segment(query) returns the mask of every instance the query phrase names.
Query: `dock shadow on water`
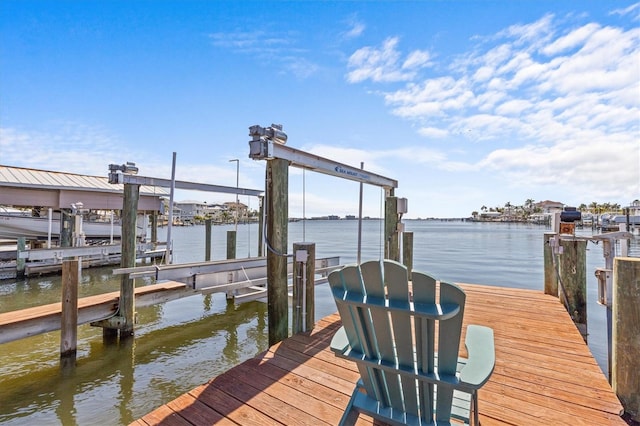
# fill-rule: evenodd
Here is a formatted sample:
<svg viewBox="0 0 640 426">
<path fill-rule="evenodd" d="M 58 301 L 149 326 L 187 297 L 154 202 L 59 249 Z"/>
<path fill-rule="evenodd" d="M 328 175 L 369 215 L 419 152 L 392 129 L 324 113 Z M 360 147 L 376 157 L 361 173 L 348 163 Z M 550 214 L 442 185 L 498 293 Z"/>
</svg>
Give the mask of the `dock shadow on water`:
<svg viewBox="0 0 640 426">
<path fill-rule="evenodd" d="M 59 341 L 59 333 L 54 332 L 2 345 L 0 370 L 0 425 L 47 425 L 51 424 L 74 425 L 98 424 L 103 425 L 127 424 L 165 402 L 268 348 L 266 304 L 259 302 L 251 302 L 239 305 L 226 301 L 224 295 L 192 297 L 138 310 L 139 323 L 134 337 L 108 344 L 103 343 L 102 330 L 86 325 L 79 327 L 77 358 L 61 359 L 56 351 Z M 33 348 L 28 353 L 24 347 Z"/>
</svg>

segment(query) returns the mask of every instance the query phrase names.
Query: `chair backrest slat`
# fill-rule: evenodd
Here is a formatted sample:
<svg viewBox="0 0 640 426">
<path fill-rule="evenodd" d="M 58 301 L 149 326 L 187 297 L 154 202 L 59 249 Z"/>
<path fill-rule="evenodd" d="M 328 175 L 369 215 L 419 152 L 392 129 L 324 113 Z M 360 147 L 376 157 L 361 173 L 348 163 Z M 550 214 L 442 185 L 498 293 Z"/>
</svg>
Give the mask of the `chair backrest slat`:
<svg viewBox="0 0 640 426">
<path fill-rule="evenodd" d="M 404 265 L 388 260 L 384 262 L 384 280 L 390 307 L 402 308 L 402 310 L 395 309 L 389 312 L 391 317 L 398 364 L 403 368 L 414 369 L 415 365 L 414 341 L 412 331 L 413 327 L 411 311 L 407 269 Z M 405 411 L 410 414 L 419 416 L 419 405 L 415 379 L 402 374 L 400 378 L 404 399 Z"/>
<path fill-rule="evenodd" d="M 359 297 L 364 299 L 364 290 L 360 268 L 354 265 L 349 265 L 328 275 L 329 281 L 341 318 L 348 318 L 342 322 L 351 348 L 371 358 L 376 358 L 378 355 L 375 343 L 375 338 L 371 323 L 369 309 L 355 306 L 345 302 L 340 295 L 347 291 L 353 297 Z M 373 395 L 380 401 L 388 401 L 388 399 L 381 372 L 361 364 L 357 364 L 364 387 L 368 394 Z"/>
<path fill-rule="evenodd" d="M 375 338 L 378 351 L 377 355 L 379 359 L 389 362 L 395 362 L 394 344 L 388 312 L 383 305 L 372 303 L 368 309 L 375 334 Z M 371 301 L 376 298 L 379 302 L 384 301 L 385 293 L 384 282 L 382 272 L 382 264 L 378 261 L 370 261 L 360 265 L 367 301 Z M 404 407 L 402 403 L 402 394 L 400 388 L 398 375 L 383 370 L 382 375 L 384 398 L 385 404 L 400 410 L 404 411 Z"/>
<path fill-rule="evenodd" d="M 437 369 L 439 375 L 455 375 L 456 373 L 465 302 L 466 296 L 463 290 L 454 284 L 440 282 L 440 303 L 457 303 L 460 307 L 460 313 L 454 317 L 446 321 L 441 321 L 439 325 L 438 346 L 438 362 Z M 437 393 L 436 412 L 436 421 L 448 421 L 451 415 L 451 411 L 453 396 L 453 388 L 440 386 Z"/>
<path fill-rule="evenodd" d="M 423 318 L 415 320 L 416 352 L 416 360 L 418 368 L 424 373 L 429 374 L 434 373 L 435 363 L 435 320 Z M 412 279 L 413 301 L 416 304 L 434 304 L 436 301 L 436 280 L 432 277 L 426 274 L 415 271 L 412 271 Z M 433 412 L 434 384 L 421 382 L 419 387 L 421 406 L 428 411 L 427 418 L 433 418 Z"/>
</svg>

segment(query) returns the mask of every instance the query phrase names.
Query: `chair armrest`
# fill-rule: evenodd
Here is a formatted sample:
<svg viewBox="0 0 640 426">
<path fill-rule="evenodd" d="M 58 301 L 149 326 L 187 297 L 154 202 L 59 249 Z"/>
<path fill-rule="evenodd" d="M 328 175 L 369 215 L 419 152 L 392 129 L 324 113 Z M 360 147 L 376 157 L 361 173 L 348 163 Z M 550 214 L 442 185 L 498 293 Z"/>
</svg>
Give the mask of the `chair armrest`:
<svg viewBox="0 0 640 426">
<path fill-rule="evenodd" d="M 468 353 L 468 360 L 465 367 L 460 371 L 460 380 L 463 384 L 477 389 L 484 385 L 491 375 L 494 369 L 495 361 L 494 335 L 492 329 L 488 327 L 476 325 L 468 325 L 466 333 L 465 345 Z"/>
<path fill-rule="evenodd" d="M 349 347 L 349 342 L 344 328 L 342 325 L 338 330 L 333 337 L 331 342 L 330 347 L 333 352 L 337 354 L 344 354 Z"/>
</svg>

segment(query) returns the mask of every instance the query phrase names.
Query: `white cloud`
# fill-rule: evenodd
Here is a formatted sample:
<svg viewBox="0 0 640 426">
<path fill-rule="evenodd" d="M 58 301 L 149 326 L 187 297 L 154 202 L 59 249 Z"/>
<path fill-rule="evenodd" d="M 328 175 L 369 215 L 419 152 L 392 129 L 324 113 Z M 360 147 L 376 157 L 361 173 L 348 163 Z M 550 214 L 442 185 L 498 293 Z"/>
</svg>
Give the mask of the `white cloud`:
<svg viewBox="0 0 640 426">
<path fill-rule="evenodd" d="M 640 16 L 640 3 L 636 3 L 622 9 L 617 9 L 613 10 L 610 14 L 615 15 L 619 15 L 624 16 L 630 14 L 635 13 L 635 21 L 636 19 L 637 21 Z"/>
<path fill-rule="evenodd" d="M 449 130 L 432 127 L 421 127 L 418 131 L 419 134 L 427 138 L 436 139 L 444 138 L 449 136 Z"/>
<path fill-rule="evenodd" d="M 564 36 L 560 37 L 545 47 L 541 50 L 543 53 L 551 56 L 573 48 L 582 44 L 597 30 L 601 27 L 595 23 L 590 23 L 575 30 Z"/>
<path fill-rule="evenodd" d="M 399 41 L 398 37 L 392 37 L 386 39 L 380 48 L 368 46 L 359 49 L 352 54 L 348 61 L 348 67 L 350 70 L 347 75 L 347 80 L 351 83 L 356 83 L 368 80 L 375 82 L 395 82 L 412 80 L 416 76 L 416 72 L 429 64 L 430 56 L 428 52 L 424 51 L 415 51 L 410 53 L 404 61 L 401 60 L 401 55 L 397 49 Z"/>
<path fill-rule="evenodd" d="M 402 65 L 402 69 L 412 69 L 424 67 L 430 63 L 430 52 L 426 51 L 417 50 L 410 53 L 407 58 Z"/>
<path fill-rule="evenodd" d="M 220 32 L 208 34 L 212 45 L 218 48 L 226 49 L 239 54 L 252 55 L 264 64 L 270 64 L 281 68 L 283 73 L 292 74 L 299 79 L 305 79 L 316 73 L 320 67 L 313 61 L 307 57 L 308 49 L 299 47 L 298 34 L 294 32 L 272 33 L 260 30 L 254 31 Z"/>
<path fill-rule="evenodd" d="M 439 167 L 445 170 L 491 169 L 520 184 L 552 185 L 565 181 L 577 182 L 581 191 L 604 195 L 609 199 L 617 195 L 636 198 L 640 190 L 640 65 L 640 29 L 606 26 L 593 22 L 583 22 L 573 27 L 549 14 L 532 23 L 513 25 L 491 37 L 479 38 L 468 54 L 446 60 L 439 56 L 440 63 L 430 63 L 432 74 L 421 81 L 416 78 L 399 89 L 384 93 L 384 99 L 394 115 L 416 122 L 418 133 L 427 139 L 448 141 L 456 146 L 464 142 L 485 145 L 475 151 L 475 159 L 465 163 L 444 161 Z M 389 69 L 395 70 L 401 53 L 396 38 L 390 38 L 389 48 L 392 53 Z M 376 57 L 370 50 L 359 52 L 366 58 Z M 362 75 L 374 81 L 383 80 Z"/>
<path fill-rule="evenodd" d="M 551 14 L 547 14 L 539 20 L 529 24 L 519 24 L 513 25 L 498 34 L 498 36 L 505 36 L 511 39 L 515 45 L 535 46 L 545 42 L 553 34 L 554 30 L 552 23 L 554 16 Z"/>
<path fill-rule="evenodd" d="M 26 132 L 13 128 L 0 128 L 0 163 L 13 166 L 21 166 L 46 170 L 51 170 L 51 165 L 55 165 L 56 170 L 68 172 L 101 176 L 107 176 L 109 163 L 115 163 L 120 164 L 126 161 L 134 161 L 135 156 L 133 152 L 119 145 L 116 137 L 110 134 L 103 129 L 74 123 L 58 123 L 52 131 Z"/>
<path fill-rule="evenodd" d="M 351 18 L 347 23 L 349 28 L 344 32 L 344 37 L 348 39 L 356 38 L 362 35 L 366 28 L 365 24 L 355 18 Z"/>
</svg>

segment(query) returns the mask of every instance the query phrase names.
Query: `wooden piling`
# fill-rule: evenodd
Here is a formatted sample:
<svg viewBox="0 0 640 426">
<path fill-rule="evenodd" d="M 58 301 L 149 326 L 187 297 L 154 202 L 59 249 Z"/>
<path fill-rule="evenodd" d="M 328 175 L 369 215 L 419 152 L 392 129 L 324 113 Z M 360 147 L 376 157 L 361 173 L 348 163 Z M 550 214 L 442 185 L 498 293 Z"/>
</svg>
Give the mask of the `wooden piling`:
<svg viewBox="0 0 640 426">
<path fill-rule="evenodd" d="M 234 230 L 231 230 L 227 231 L 227 244 L 226 242 L 227 259 L 235 259 L 236 257 L 236 246 L 237 232 Z"/>
<path fill-rule="evenodd" d="M 72 247 L 72 239 L 74 223 L 74 219 L 70 209 L 61 209 L 60 214 L 60 239 L 59 241 L 60 247 Z"/>
<path fill-rule="evenodd" d="M 267 276 L 268 324 L 269 346 L 288 338 L 288 303 L 287 270 L 288 220 L 288 161 L 280 159 L 267 160 L 266 173 L 266 190 L 267 198 L 266 215 L 267 223 L 266 236 L 267 243 L 270 247 L 267 251 Z"/>
<path fill-rule="evenodd" d="M 400 255 L 398 234 L 397 229 L 398 225 L 397 202 L 397 197 L 393 196 L 388 196 L 385 201 L 385 258 L 400 262 Z"/>
<path fill-rule="evenodd" d="M 211 247 L 212 241 L 211 243 L 212 235 L 212 220 L 210 219 L 206 219 L 205 222 L 205 261 L 210 261 L 211 259 Z"/>
<path fill-rule="evenodd" d="M 150 216 L 151 236 L 151 244 L 152 242 L 153 246 L 154 251 L 157 247 L 158 237 L 158 212 L 154 210 L 151 214 Z"/>
<path fill-rule="evenodd" d="M 23 256 L 22 258 L 20 254 L 26 251 L 26 237 L 18 237 L 17 242 L 16 272 L 17 277 L 24 277 L 26 268 L 26 260 Z"/>
<path fill-rule="evenodd" d="M 307 331 L 313 329 L 315 322 L 315 243 L 303 243 L 293 243 L 293 253 L 294 257 L 293 272 L 294 279 L 293 284 L 292 332 L 294 334 Z"/>
<path fill-rule="evenodd" d="M 407 267 L 407 270 L 409 275 L 409 279 L 411 279 L 411 272 L 413 268 L 413 232 L 403 232 L 402 237 L 402 244 L 403 248 L 402 253 L 403 264 Z"/>
<path fill-rule="evenodd" d="M 61 357 L 74 357 L 77 349 L 78 306 L 78 287 L 80 275 L 80 262 L 76 259 L 71 260 L 64 260 L 62 266 L 62 283 L 61 328 L 60 351 Z"/>
<path fill-rule="evenodd" d="M 612 386 L 627 413 L 635 422 L 640 422 L 640 268 L 640 258 L 619 257 L 614 259 L 613 310 Z"/>
<path fill-rule="evenodd" d="M 115 333 L 106 329 L 117 329 L 121 339 L 132 336 L 134 332 L 135 314 L 135 282 L 126 274 L 121 275 L 120 290 L 120 298 L 118 304 L 118 310 L 115 316 L 100 321 L 92 322 L 91 325 L 96 326 L 103 327 L 103 339 L 106 341 L 113 341 Z M 127 268 L 134 267 L 136 262 L 136 224 L 140 185 L 134 184 L 124 184 L 123 197 L 123 206 L 121 222 L 121 268 Z"/>
<path fill-rule="evenodd" d="M 558 297 L 558 283 L 554 266 L 553 257 L 553 249 L 550 244 L 550 239 L 557 235 L 554 233 L 544 233 L 543 259 L 544 265 L 544 293 Z"/>
<path fill-rule="evenodd" d="M 123 205 L 121 247 L 121 268 L 127 268 L 134 267 L 136 262 L 136 224 L 140 185 L 132 184 L 124 184 L 124 190 Z M 128 275 L 122 275 L 121 280 L 121 295 L 119 303 L 119 316 L 123 317 L 125 322 L 120 328 L 120 337 L 133 335 L 134 329 L 135 303 L 134 284 L 134 280 L 129 278 Z"/>
<path fill-rule="evenodd" d="M 560 241 L 560 247 L 562 247 L 562 254 L 558 255 L 559 263 L 559 271 L 560 297 L 564 304 L 574 323 L 580 331 L 586 343 L 587 337 L 587 312 L 586 279 L 586 241 L 574 238 L 563 237 Z"/>
<path fill-rule="evenodd" d="M 227 240 L 226 244 L 227 254 L 226 252 L 227 259 L 236 259 L 236 241 L 237 231 L 233 230 L 229 230 L 231 231 L 227 231 Z M 233 300 L 235 296 L 236 292 L 235 290 L 231 290 L 226 292 L 226 296 L 227 300 Z"/>
</svg>

